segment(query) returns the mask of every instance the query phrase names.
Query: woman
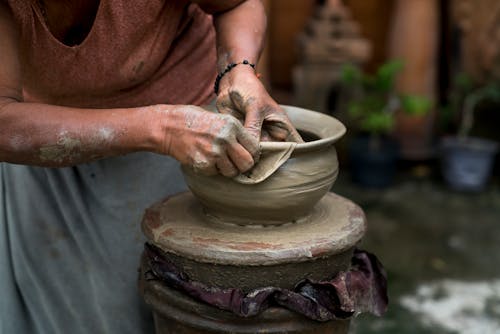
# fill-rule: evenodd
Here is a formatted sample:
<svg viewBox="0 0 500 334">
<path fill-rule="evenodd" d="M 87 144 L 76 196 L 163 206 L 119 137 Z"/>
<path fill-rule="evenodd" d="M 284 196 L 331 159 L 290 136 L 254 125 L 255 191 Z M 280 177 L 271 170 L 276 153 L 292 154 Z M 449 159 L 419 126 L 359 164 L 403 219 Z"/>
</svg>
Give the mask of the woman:
<svg viewBox="0 0 500 334">
<path fill-rule="evenodd" d="M 265 14 L 259 0 L 194 1 L 180 0 L 141 0 L 130 2 L 119 0 L 0 0 L 0 162 L 0 211 L 0 333 L 152 333 L 152 322 L 136 291 L 136 270 L 143 241 L 139 226 L 143 210 L 157 200 L 185 189 L 175 160 L 202 173 L 232 176 L 250 169 L 258 157 L 258 139 L 301 140 L 285 114 L 269 96 L 256 76 L 252 65 L 258 61 L 265 29 Z M 218 109 L 222 114 L 210 113 L 199 107 L 213 99 L 214 79 L 216 83 Z"/>
</svg>

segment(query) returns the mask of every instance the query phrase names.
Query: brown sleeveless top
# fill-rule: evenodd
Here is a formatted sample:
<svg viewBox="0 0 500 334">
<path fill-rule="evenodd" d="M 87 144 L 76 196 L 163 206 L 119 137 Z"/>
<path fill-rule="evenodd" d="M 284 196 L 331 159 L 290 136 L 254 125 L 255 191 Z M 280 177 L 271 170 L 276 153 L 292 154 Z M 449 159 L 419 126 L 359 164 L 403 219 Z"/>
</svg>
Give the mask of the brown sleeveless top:
<svg viewBox="0 0 500 334">
<path fill-rule="evenodd" d="M 35 101 L 58 105 L 81 107 L 104 108 L 132 107 L 159 104 L 204 104 L 212 98 L 212 86 L 216 73 L 215 35 L 211 17 L 186 0 L 101 0 L 93 26 L 81 45 L 67 46 L 55 38 L 48 29 L 36 0 L 7 0 L 21 31 L 21 60 L 23 72 L 23 86 L 25 101 Z"/>
</svg>

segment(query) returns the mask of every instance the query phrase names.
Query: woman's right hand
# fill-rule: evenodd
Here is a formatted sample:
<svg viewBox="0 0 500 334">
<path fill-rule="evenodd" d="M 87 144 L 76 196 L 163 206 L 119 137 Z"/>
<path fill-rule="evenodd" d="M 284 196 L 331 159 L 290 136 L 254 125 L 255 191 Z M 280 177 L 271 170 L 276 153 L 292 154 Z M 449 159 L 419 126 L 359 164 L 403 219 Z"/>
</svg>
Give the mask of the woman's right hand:
<svg viewBox="0 0 500 334">
<path fill-rule="evenodd" d="M 220 114 L 207 111 L 199 107 L 190 105 L 167 106 L 160 114 L 163 133 L 163 139 L 161 144 L 160 153 L 172 156 L 184 165 L 190 166 L 194 171 L 207 175 L 221 174 L 227 177 L 234 177 L 251 169 L 259 156 L 259 144 L 257 139 L 249 133 L 237 119 L 229 115 Z"/>
</svg>

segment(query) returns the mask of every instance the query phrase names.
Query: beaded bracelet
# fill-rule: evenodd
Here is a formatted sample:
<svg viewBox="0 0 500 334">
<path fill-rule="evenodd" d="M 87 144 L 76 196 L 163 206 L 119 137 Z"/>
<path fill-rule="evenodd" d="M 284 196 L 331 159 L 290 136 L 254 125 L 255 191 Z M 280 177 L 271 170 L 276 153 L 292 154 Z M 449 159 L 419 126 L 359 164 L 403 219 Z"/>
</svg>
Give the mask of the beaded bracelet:
<svg viewBox="0 0 500 334">
<path fill-rule="evenodd" d="M 228 64 L 224 70 L 220 73 L 217 76 L 214 85 L 214 91 L 217 96 L 217 93 L 218 95 L 220 82 L 223 76 L 230 71 L 239 64 L 248 65 L 251 67 L 255 70 L 255 64 L 251 63 L 247 60 L 243 60 L 242 62 L 236 63 L 232 63 Z"/>
</svg>

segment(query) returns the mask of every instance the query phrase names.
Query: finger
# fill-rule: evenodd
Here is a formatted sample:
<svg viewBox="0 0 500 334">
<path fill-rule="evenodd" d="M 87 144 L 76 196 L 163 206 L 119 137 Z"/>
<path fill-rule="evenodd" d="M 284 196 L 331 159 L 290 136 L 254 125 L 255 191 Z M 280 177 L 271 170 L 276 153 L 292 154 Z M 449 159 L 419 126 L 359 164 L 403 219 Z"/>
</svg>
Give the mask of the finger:
<svg viewBox="0 0 500 334">
<path fill-rule="evenodd" d="M 265 121 L 263 127 L 268 133 L 271 136 L 272 140 L 279 141 L 286 141 L 289 135 L 289 130 L 284 124 L 280 122 L 270 121 Z"/>
<path fill-rule="evenodd" d="M 304 141 L 301 136 L 297 130 L 294 126 L 291 126 L 290 130 L 289 128 L 289 135 L 286 140 L 287 141 L 291 141 L 299 143 L 303 143 Z"/>
<path fill-rule="evenodd" d="M 259 140 L 255 137 L 248 131 L 245 128 L 241 127 L 240 131 L 237 132 L 236 137 L 237 142 L 243 147 L 243 149 L 250 153 L 251 156 L 255 162 L 258 161 L 260 155 L 260 151 Z"/>
<path fill-rule="evenodd" d="M 254 98 L 246 98 L 237 90 L 231 90 L 229 93 L 229 97 L 231 101 L 233 106 L 240 112 L 245 115 L 244 126 L 256 139 L 260 139 L 260 135 L 264 114 L 257 105 Z"/>
<path fill-rule="evenodd" d="M 263 141 L 273 141 L 273 139 L 272 137 L 267 130 L 263 128 L 261 131 L 261 137 L 260 141 L 262 142 Z"/>
<path fill-rule="evenodd" d="M 240 172 L 238 168 L 232 162 L 227 155 L 223 155 L 217 160 L 216 165 L 216 166 L 219 171 L 219 173 L 226 177 L 233 177 L 237 176 Z"/>
<path fill-rule="evenodd" d="M 239 143 L 235 142 L 227 148 L 227 153 L 229 157 L 240 173 L 244 173 L 251 169 L 254 165 L 255 161 L 250 153 Z"/>
<path fill-rule="evenodd" d="M 217 168 L 214 163 L 211 163 L 207 160 L 195 160 L 191 166 L 194 173 L 209 176 L 217 175 L 219 173 L 218 172 Z"/>
<path fill-rule="evenodd" d="M 264 114 L 260 111 L 258 107 L 253 104 L 251 104 L 246 107 L 245 113 L 245 117 L 244 126 L 251 135 L 256 139 L 260 139 L 261 133 L 261 129 L 262 127 Z"/>
<path fill-rule="evenodd" d="M 243 114 L 236 109 L 235 109 L 233 104 L 232 103 L 232 102 L 227 94 L 225 94 L 225 95 L 218 98 L 216 103 L 216 107 L 220 114 L 228 114 L 234 117 L 240 121 L 243 125 L 244 118 L 244 114 Z"/>
<path fill-rule="evenodd" d="M 303 140 L 297 130 L 290 124 L 285 123 L 281 122 L 264 122 L 264 128 L 268 131 L 270 135 L 274 140 L 281 141 L 291 141 L 300 143 L 304 141 Z"/>
<path fill-rule="evenodd" d="M 216 101 L 216 106 L 217 110 L 221 113 L 226 114 L 231 112 L 231 102 L 228 95 L 226 94 L 219 96 Z"/>
<path fill-rule="evenodd" d="M 270 135 L 276 140 L 280 141 L 284 141 L 303 142 L 302 138 L 296 129 L 291 122 L 287 114 L 279 105 L 275 104 L 270 104 L 265 114 L 266 116 L 265 121 L 263 126 L 267 129 Z"/>
</svg>

